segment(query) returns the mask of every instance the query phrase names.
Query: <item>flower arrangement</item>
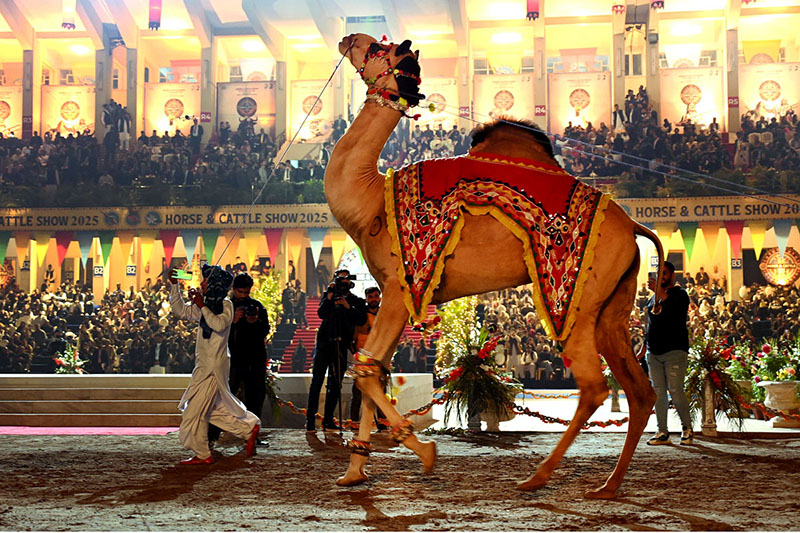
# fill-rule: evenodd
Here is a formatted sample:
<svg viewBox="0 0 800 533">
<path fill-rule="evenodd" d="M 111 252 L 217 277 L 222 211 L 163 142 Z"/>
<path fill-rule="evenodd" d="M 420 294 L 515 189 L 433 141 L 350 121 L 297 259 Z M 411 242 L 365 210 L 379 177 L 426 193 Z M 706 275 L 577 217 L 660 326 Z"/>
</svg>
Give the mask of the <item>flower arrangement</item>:
<svg viewBox="0 0 800 533">
<path fill-rule="evenodd" d="M 791 343 L 782 345 L 774 340 L 769 339 L 755 355 L 752 361 L 753 379 L 756 383 L 763 381 L 791 381 L 796 380 L 797 368 L 800 363 L 800 337 Z"/>
<path fill-rule="evenodd" d="M 283 307 L 281 301 L 282 292 L 280 278 L 280 272 L 274 269 L 267 275 L 262 275 L 257 279 L 251 292 L 251 297 L 257 300 L 264 306 L 267 311 L 269 322 L 272 326 L 265 340 L 266 343 L 270 343 L 276 329 L 274 326 L 278 322 L 278 318 L 283 314 Z"/>
<path fill-rule="evenodd" d="M 517 394 L 523 390 L 520 382 L 513 378 L 512 374 L 501 369 L 495 360 L 493 353 L 499 342 L 499 336 L 490 337 L 489 331 L 480 324 L 476 313 L 477 297 L 468 297 L 448 303 L 441 312 L 441 320 L 438 325 L 441 332 L 441 337 L 437 345 L 437 359 L 436 368 L 437 374 L 443 381 L 441 389 L 449 394 L 445 407 L 445 424 L 455 408 L 459 421 L 465 411 L 468 417 L 478 415 L 485 411 L 495 415 L 499 420 L 507 413 L 509 406 L 513 404 Z"/>
<path fill-rule="evenodd" d="M 83 367 L 86 362 L 86 360 L 81 359 L 71 344 L 67 343 L 66 347 L 63 353 L 57 353 L 54 359 L 57 366 L 55 372 L 58 374 L 85 374 L 86 371 Z"/>
<path fill-rule="evenodd" d="M 704 385 L 707 378 L 715 391 L 717 412 L 726 414 L 731 418 L 736 418 L 741 429 L 745 414 L 744 409 L 739 402 L 744 392 L 732 377 L 726 370 L 729 366 L 733 348 L 726 345 L 724 339 L 712 336 L 706 336 L 695 340 L 690 347 L 685 387 L 690 409 L 693 416 L 695 412 L 702 409 L 702 404 Z"/>
</svg>

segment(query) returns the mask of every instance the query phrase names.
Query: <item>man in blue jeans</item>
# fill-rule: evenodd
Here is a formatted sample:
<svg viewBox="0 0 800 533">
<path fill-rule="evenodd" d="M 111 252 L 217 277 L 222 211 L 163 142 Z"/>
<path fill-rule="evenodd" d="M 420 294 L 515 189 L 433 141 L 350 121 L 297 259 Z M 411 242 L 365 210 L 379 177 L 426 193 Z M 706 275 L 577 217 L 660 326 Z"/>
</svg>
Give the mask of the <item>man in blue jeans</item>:
<svg viewBox="0 0 800 533">
<path fill-rule="evenodd" d="M 647 305 L 648 324 L 644 343 L 638 357 L 643 358 L 646 349 L 646 359 L 649 369 L 651 382 L 656 394 L 655 409 L 658 429 L 657 434 L 647 441 L 648 445 L 671 444 L 667 424 L 667 389 L 682 423 L 681 445 L 688 445 L 693 443 L 693 433 L 688 403 L 684 388 L 684 378 L 688 363 L 689 338 L 687 325 L 689 298 L 685 290 L 675 284 L 675 266 L 666 260 L 663 265 L 661 286 L 657 288 L 654 277 L 649 278 L 648 286 L 654 293 Z M 661 313 L 657 315 L 652 314 L 652 309 L 657 297 L 662 303 Z"/>
</svg>

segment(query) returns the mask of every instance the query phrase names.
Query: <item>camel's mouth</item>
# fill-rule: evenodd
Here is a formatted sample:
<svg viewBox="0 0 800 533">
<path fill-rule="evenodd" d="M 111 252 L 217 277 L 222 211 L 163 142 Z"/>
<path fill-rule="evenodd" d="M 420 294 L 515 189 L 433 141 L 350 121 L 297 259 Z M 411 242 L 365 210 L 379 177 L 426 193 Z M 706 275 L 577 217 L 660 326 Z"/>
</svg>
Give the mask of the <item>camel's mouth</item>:
<svg viewBox="0 0 800 533">
<path fill-rule="evenodd" d="M 351 35 L 347 35 L 349 36 L 346 36 L 339 42 L 338 47 L 340 54 L 344 55 L 349 47 L 352 41 L 353 36 Z"/>
</svg>

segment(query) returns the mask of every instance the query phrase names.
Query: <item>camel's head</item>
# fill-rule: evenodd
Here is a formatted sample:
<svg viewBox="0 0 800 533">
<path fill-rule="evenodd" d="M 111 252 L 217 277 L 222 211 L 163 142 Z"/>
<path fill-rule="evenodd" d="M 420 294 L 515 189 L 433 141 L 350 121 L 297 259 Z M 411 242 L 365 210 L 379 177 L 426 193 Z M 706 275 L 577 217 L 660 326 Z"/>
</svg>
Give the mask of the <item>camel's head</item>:
<svg viewBox="0 0 800 533">
<path fill-rule="evenodd" d="M 350 35 L 342 39 L 338 46 L 340 53 L 349 59 L 369 88 L 368 92 L 377 90 L 386 91 L 391 94 L 390 98 L 395 101 L 404 98 L 410 107 L 416 105 L 425 97 L 418 90 L 420 81 L 419 51 L 411 51 L 411 40 L 405 40 L 400 44 L 379 42 L 374 37 L 359 33 Z"/>
</svg>

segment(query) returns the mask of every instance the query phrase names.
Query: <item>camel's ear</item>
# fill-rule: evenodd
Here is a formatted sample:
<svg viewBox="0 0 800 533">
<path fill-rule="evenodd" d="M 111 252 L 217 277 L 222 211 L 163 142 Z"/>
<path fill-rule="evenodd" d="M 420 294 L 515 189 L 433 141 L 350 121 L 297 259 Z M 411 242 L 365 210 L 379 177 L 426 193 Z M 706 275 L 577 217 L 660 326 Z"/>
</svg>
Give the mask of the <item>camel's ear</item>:
<svg viewBox="0 0 800 533">
<path fill-rule="evenodd" d="M 413 53 L 415 54 L 415 59 L 418 60 L 419 60 L 419 50 L 417 50 Z"/>
<path fill-rule="evenodd" d="M 410 52 L 410 48 L 412 43 L 410 40 L 404 40 L 397 48 L 395 51 L 395 55 L 397 56 L 401 56 L 406 54 Z"/>
</svg>

